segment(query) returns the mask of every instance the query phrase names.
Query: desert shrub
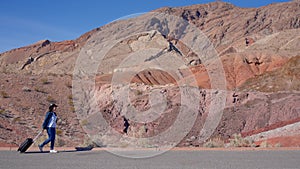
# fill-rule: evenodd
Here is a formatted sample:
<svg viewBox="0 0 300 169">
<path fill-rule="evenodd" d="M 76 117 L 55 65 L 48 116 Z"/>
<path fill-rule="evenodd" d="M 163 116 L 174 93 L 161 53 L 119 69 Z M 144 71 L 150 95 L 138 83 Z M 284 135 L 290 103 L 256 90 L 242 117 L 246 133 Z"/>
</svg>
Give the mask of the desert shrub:
<svg viewBox="0 0 300 169">
<path fill-rule="evenodd" d="M 1 94 L 2 98 L 9 98 L 9 96 L 5 91 L 1 91 Z"/>
<path fill-rule="evenodd" d="M 75 107 L 73 105 L 70 109 L 71 112 L 75 112 Z"/>
<path fill-rule="evenodd" d="M 74 112 L 75 112 L 75 109 L 72 95 L 69 95 L 68 98 L 68 102 L 71 108 L 71 111 Z"/>
<path fill-rule="evenodd" d="M 73 100 L 73 99 L 72 95 L 69 95 L 68 98 L 69 100 Z"/>
<path fill-rule="evenodd" d="M 57 74 L 51 72 L 48 74 L 49 76 L 58 77 L 58 74 Z"/>
<path fill-rule="evenodd" d="M 63 133 L 64 132 L 60 129 L 56 129 L 56 134 L 61 136 Z"/>
<path fill-rule="evenodd" d="M 278 148 L 283 146 L 281 144 L 281 143 L 277 143 L 273 146 Z"/>
<path fill-rule="evenodd" d="M 264 141 L 260 143 L 260 147 L 263 148 L 267 148 L 272 146 L 266 141 Z"/>
<path fill-rule="evenodd" d="M 69 95 L 68 97 L 68 101 L 69 105 L 73 107 L 74 106 L 73 99 L 72 95 Z"/>
<path fill-rule="evenodd" d="M 2 73 L 7 74 L 9 73 L 9 69 L 8 71 L 7 67 L 3 66 L 2 69 Z"/>
<path fill-rule="evenodd" d="M 46 94 L 48 93 L 43 89 L 37 87 L 36 86 L 34 90 L 37 92 L 43 93 Z"/>
<path fill-rule="evenodd" d="M 89 123 L 87 119 L 83 119 L 85 120 L 82 120 L 80 124 L 83 126 L 85 126 L 89 124 Z"/>
<path fill-rule="evenodd" d="M 72 84 L 68 82 L 66 84 L 65 82 L 66 88 L 67 86 L 70 90 L 72 88 Z"/>
<path fill-rule="evenodd" d="M 241 134 L 234 134 L 232 139 L 229 139 L 230 143 L 229 144 L 230 147 L 253 147 L 254 145 L 254 141 L 252 140 L 246 139 L 241 136 Z"/>
<path fill-rule="evenodd" d="M 136 95 L 143 95 L 143 91 L 139 90 L 137 90 L 136 93 Z"/>
<path fill-rule="evenodd" d="M 203 147 L 210 148 L 216 148 L 225 147 L 225 145 L 224 141 L 220 138 L 214 138 L 212 139 L 211 139 L 205 143 L 204 142 Z"/>
<path fill-rule="evenodd" d="M 57 137 L 56 139 L 55 146 L 58 147 L 62 147 L 66 145 L 65 140 L 64 141 L 61 137 Z"/>
<path fill-rule="evenodd" d="M 274 147 L 277 148 L 282 147 L 281 143 L 271 144 L 267 142 L 269 141 L 265 140 L 261 142 L 259 146 L 259 147 L 264 148 L 270 148 Z"/>
<path fill-rule="evenodd" d="M 47 78 L 42 78 L 41 80 L 42 84 L 50 84 L 50 83 Z"/>
<path fill-rule="evenodd" d="M 25 92 L 31 92 L 31 89 L 29 87 L 25 86 L 21 89 Z"/>
<path fill-rule="evenodd" d="M 47 99 L 48 102 L 51 103 L 56 103 L 56 101 L 52 96 L 48 96 Z"/>
<path fill-rule="evenodd" d="M 143 125 L 139 127 L 138 132 L 137 134 L 141 137 L 145 135 L 147 131 L 147 127 L 144 125 Z"/>
<path fill-rule="evenodd" d="M 21 121 L 21 117 L 17 117 L 13 118 L 13 121 L 11 122 L 15 123 L 19 123 Z"/>
</svg>

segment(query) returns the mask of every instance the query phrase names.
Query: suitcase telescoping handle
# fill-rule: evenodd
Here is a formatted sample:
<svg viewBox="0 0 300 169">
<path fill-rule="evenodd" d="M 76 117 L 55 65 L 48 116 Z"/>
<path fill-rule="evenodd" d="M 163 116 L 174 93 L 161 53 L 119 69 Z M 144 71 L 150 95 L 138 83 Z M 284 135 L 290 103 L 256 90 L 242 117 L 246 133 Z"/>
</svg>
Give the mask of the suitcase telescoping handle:
<svg viewBox="0 0 300 169">
<path fill-rule="evenodd" d="M 37 138 L 38 140 L 38 136 L 39 138 L 43 132 L 43 130 L 41 130 L 38 134 L 33 140 L 33 142 L 35 142 Z"/>
</svg>

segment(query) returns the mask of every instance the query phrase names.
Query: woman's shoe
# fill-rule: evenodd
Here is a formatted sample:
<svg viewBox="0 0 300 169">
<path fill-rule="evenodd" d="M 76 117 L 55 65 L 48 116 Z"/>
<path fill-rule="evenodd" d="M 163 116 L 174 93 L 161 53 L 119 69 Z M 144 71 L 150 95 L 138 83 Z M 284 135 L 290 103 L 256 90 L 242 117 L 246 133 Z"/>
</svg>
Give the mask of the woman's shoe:
<svg viewBox="0 0 300 169">
<path fill-rule="evenodd" d="M 59 153 L 55 150 L 50 150 L 50 153 Z"/>
<path fill-rule="evenodd" d="M 40 152 L 43 152 L 43 147 L 40 145 L 38 145 Z"/>
</svg>

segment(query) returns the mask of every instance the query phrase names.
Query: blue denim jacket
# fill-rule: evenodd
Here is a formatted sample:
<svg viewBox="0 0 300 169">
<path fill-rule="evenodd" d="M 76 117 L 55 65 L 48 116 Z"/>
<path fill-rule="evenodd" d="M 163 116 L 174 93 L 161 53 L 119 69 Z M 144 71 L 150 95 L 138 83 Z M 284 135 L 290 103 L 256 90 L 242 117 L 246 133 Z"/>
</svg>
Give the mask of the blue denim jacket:
<svg viewBox="0 0 300 169">
<path fill-rule="evenodd" d="M 54 112 L 47 112 L 43 123 L 42 126 L 43 129 L 46 129 L 52 116 L 57 114 Z"/>
</svg>

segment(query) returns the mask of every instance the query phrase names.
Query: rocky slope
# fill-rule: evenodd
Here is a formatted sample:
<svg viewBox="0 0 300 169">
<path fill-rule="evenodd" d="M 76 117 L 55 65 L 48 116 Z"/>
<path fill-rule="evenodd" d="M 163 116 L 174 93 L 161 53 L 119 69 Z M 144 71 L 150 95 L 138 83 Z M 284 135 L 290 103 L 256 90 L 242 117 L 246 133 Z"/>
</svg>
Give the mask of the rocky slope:
<svg viewBox="0 0 300 169">
<path fill-rule="evenodd" d="M 82 92 L 95 93 L 97 104 L 104 118 L 113 129 L 121 132 L 123 127 L 122 115 L 131 111 L 125 103 L 120 107 L 115 100 L 122 102 L 121 96 L 113 97 L 115 93 L 112 89 L 114 82 L 122 83 L 130 82 L 131 86 L 129 92 L 131 105 L 141 112 L 151 109 L 151 102 L 149 97 L 152 92 L 158 91 L 168 101 L 164 110 L 152 121 L 146 123 L 131 120 L 128 132 L 128 136 L 135 138 L 150 138 L 159 134 L 171 127 L 177 119 L 181 107 L 188 106 L 179 101 L 182 96 L 179 89 L 186 85 L 199 88 L 199 111 L 194 117 L 195 122 L 178 145 L 180 146 L 201 145 L 200 133 L 209 115 L 209 106 L 212 100 L 211 95 L 216 92 L 212 84 L 210 70 L 216 70 L 214 66 L 209 70 L 209 65 L 205 64 L 206 59 L 197 55 L 195 51 L 181 40 L 175 38 L 172 33 L 181 31 L 182 27 L 175 25 L 167 27 L 161 22 L 153 20 L 138 28 L 129 27 L 144 20 L 146 16 L 141 16 L 134 19 L 118 21 L 93 30 L 72 41 L 53 42 L 45 40 L 0 54 L 1 81 L 0 120 L 0 145 L 17 145 L 26 137 L 32 137 L 39 129 L 49 102 L 55 102 L 59 104 L 58 112 L 60 117 L 58 132 L 58 145 L 63 146 L 73 146 L 86 142 L 85 133 L 95 133 L 103 131 L 94 126 L 93 111 L 90 107 L 86 109 L 86 116 L 82 117 L 74 105 L 77 101 L 72 90 L 74 86 L 74 70 L 83 51 L 89 54 L 88 47 L 95 47 L 121 32 L 130 36 L 116 42 L 105 55 L 99 66 L 94 79 L 95 89 Z M 221 119 L 211 137 L 227 140 L 235 133 L 242 133 L 245 137 L 290 125 L 297 125 L 300 120 L 299 101 L 299 94 L 300 18 L 300 1 L 291 2 L 274 4 L 259 8 L 239 8 L 231 4 L 220 2 L 176 8 L 162 8 L 152 12 L 156 13 L 162 13 L 179 17 L 203 32 L 212 43 L 219 55 L 226 78 L 226 102 Z M 119 146 L 112 144 L 121 139 L 109 133 L 105 136 L 96 139 L 96 143 L 110 146 Z M 172 62 L 171 67 L 179 73 L 154 68 L 157 62 L 163 63 L 167 60 Z M 133 61 L 125 59 L 141 51 L 147 51 Z M 284 136 L 285 131 L 279 130 L 271 137 Z M 129 89 L 119 86 L 116 91 L 120 93 Z M 132 34 L 132 30 L 149 30 L 138 34 Z M 300 135 L 297 131 L 293 130 L 288 136 Z M 182 63 L 177 65 L 176 58 L 182 59 Z M 128 145 L 130 141 L 124 139 L 122 143 Z M 118 75 L 117 81 L 113 79 Z M 125 65 L 120 67 L 121 62 Z"/>
</svg>

